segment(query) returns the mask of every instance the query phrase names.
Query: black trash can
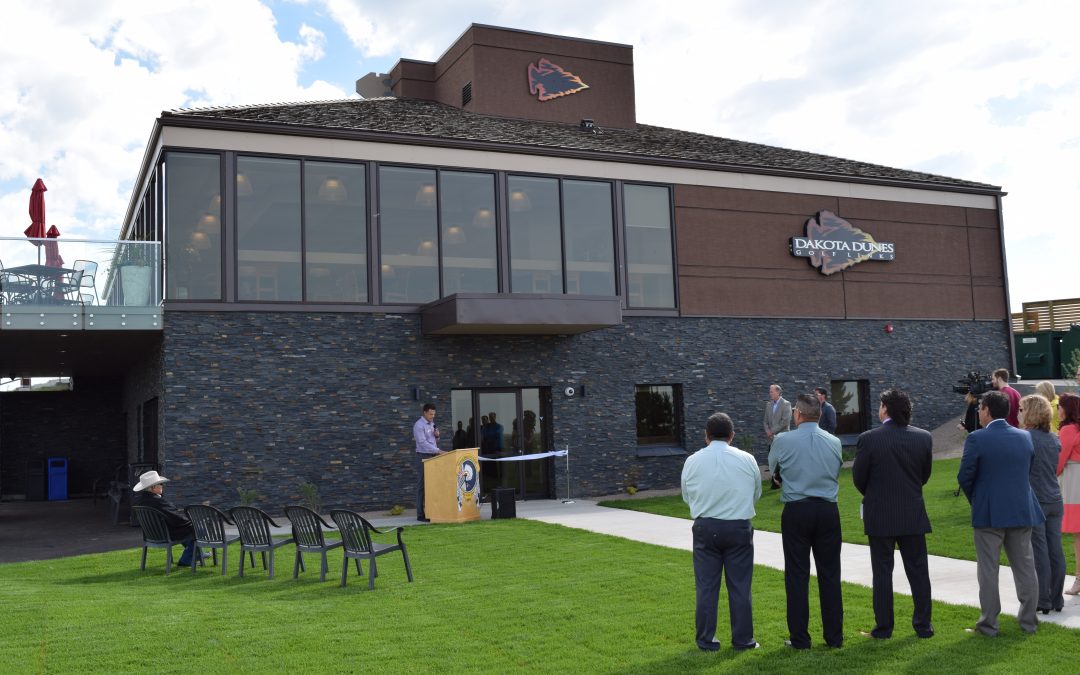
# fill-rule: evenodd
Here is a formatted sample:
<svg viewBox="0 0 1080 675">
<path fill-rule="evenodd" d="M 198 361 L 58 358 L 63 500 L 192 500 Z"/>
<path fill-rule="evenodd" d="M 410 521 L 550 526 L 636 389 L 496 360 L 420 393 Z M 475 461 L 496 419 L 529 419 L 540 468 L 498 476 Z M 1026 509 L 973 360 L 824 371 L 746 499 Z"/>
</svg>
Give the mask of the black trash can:
<svg viewBox="0 0 1080 675">
<path fill-rule="evenodd" d="M 509 519 L 516 518 L 516 505 L 515 501 L 516 491 L 514 488 L 504 488 L 495 488 L 492 492 L 492 519 Z"/>
<path fill-rule="evenodd" d="M 25 479 L 25 499 L 28 501 L 44 501 L 46 492 L 46 474 L 44 462 L 41 460 L 30 460 L 26 462 Z"/>
<path fill-rule="evenodd" d="M 48 500 L 66 500 L 68 497 L 68 462 L 67 458 L 59 457 L 52 457 L 47 459 L 48 483 Z"/>
</svg>

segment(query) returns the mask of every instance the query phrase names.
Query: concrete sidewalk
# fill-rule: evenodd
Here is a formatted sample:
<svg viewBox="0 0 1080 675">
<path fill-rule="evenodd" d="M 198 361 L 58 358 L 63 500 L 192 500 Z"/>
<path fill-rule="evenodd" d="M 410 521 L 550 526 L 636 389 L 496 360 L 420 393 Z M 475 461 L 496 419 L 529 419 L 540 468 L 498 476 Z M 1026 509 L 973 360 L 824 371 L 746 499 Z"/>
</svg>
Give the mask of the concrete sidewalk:
<svg viewBox="0 0 1080 675">
<path fill-rule="evenodd" d="M 691 520 L 620 509 L 601 507 L 589 500 L 578 500 L 572 505 L 555 500 L 517 502 L 517 517 L 559 525 L 687 551 L 692 550 Z M 978 608 L 976 562 L 929 556 L 933 600 Z M 845 543 L 840 554 L 843 581 L 870 587 L 872 583 L 869 546 Z M 756 564 L 782 570 L 784 566 L 781 534 L 757 530 L 754 539 Z M 1040 620 L 1080 630 L 1080 596 L 1066 596 L 1063 612 L 1037 615 Z M 1002 612 L 1015 616 L 1019 607 L 1010 569 L 1002 566 L 999 580 Z M 894 592 L 911 595 L 898 554 L 893 580 Z M 905 620 L 901 615 L 905 610 L 897 606 L 897 625 L 901 626 Z M 976 610 L 972 615 L 971 625 L 975 624 L 978 614 Z M 482 517 L 491 517 L 485 504 Z M 1072 576 L 1066 578 L 1066 587 L 1072 586 Z"/>
</svg>

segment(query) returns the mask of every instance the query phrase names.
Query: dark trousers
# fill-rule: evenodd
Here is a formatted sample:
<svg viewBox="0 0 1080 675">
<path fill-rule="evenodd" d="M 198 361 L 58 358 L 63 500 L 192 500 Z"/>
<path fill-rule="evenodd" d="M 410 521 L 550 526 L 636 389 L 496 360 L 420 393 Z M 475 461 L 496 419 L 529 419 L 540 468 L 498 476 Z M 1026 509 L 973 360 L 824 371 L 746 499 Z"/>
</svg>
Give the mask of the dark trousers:
<svg viewBox="0 0 1080 675">
<path fill-rule="evenodd" d="M 876 638 L 891 638 L 894 626 L 893 586 L 894 550 L 898 547 L 912 594 L 914 608 L 912 618 L 912 625 L 917 635 L 928 638 L 934 634 L 931 619 L 931 586 L 929 577 L 925 534 L 889 537 L 883 536 L 869 536 L 869 543 L 873 575 L 873 605 L 876 624 L 871 633 Z"/>
<path fill-rule="evenodd" d="M 1066 573 L 1066 563 L 1062 547 L 1061 527 L 1063 515 L 1063 503 L 1060 501 L 1052 503 L 1039 502 L 1046 517 L 1045 523 L 1032 527 L 1032 546 L 1039 586 L 1039 596 L 1038 609 L 1059 610 L 1064 606 L 1063 590 Z"/>
<path fill-rule="evenodd" d="M 843 645 L 843 610 L 841 586 L 841 528 L 837 504 L 833 502 L 808 500 L 786 503 L 783 510 L 781 525 L 785 565 L 785 585 L 787 601 L 787 621 L 791 646 L 801 649 L 809 648 L 811 643 L 808 630 L 810 557 L 812 551 L 816 567 L 824 638 L 828 646 L 839 647 Z"/>
<path fill-rule="evenodd" d="M 693 557 L 696 586 L 696 643 L 703 650 L 717 650 L 720 644 L 716 639 L 719 591 L 722 578 L 726 574 L 732 643 L 735 648 L 751 647 L 755 644 L 752 621 L 751 587 L 753 572 L 753 529 L 749 520 L 723 520 L 708 518 L 697 518 L 693 525 Z"/>
<path fill-rule="evenodd" d="M 414 466 L 417 476 L 417 486 L 416 509 L 418 519 L 422 519 L 426 518 L 425 507 L 425 498 L 424 467 L 423 460 L 434 456 L 434 454 L 429 454 L 414 452 Z"/>
</svg>

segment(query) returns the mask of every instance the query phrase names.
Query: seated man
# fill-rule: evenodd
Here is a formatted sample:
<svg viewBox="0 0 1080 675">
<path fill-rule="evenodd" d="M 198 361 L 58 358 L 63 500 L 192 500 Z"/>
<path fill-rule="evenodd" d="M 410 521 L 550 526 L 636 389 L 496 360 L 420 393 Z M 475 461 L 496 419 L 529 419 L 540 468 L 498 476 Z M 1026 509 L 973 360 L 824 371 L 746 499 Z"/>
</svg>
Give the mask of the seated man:
<svg viewBox="0 0 1080 675">
<path fill-rule="evenodd" d="M 184 545 L 184 551 L 177 564 L 183 566 L 191 565 L 192 554 L 202 555 L 195 548 L 195 534 L 194 529 L 190 521 L 182 511 L 162 497 L 164 483 L 170 480 L 159 475 L 157 471 L 148 471 L 141 475 L 138 483 L 132 488 L 133 492 L 131 505 L 150 507 L 164 514 L 168 525 L 171 539 Z"/>
</svg>

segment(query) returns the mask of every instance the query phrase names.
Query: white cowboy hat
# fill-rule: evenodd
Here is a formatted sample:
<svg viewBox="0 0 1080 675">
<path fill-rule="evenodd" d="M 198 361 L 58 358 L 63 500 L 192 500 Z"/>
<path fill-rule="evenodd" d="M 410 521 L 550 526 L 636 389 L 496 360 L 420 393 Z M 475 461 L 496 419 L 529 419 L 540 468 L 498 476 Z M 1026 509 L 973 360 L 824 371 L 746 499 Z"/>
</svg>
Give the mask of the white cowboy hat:
<svg viewBox="0 0 1080 675">
<path fill-rule="evenodd" d="M 169 479 L 159 475 L 157 471 L 152 470 L 144 473 L 140 476 L 139 481 L 133 488 L 133 491 L 142 491 L 149 488 L 169 481 Z"/>
</svg>

